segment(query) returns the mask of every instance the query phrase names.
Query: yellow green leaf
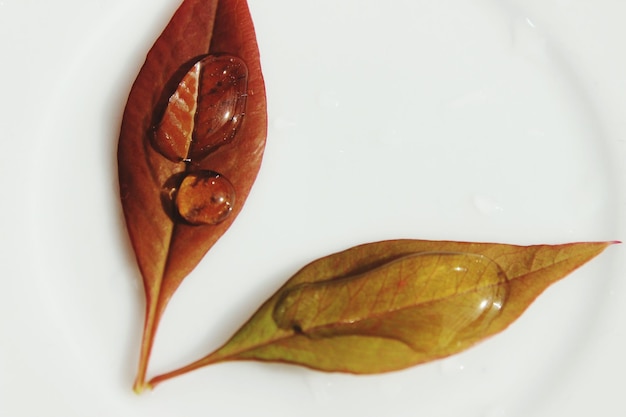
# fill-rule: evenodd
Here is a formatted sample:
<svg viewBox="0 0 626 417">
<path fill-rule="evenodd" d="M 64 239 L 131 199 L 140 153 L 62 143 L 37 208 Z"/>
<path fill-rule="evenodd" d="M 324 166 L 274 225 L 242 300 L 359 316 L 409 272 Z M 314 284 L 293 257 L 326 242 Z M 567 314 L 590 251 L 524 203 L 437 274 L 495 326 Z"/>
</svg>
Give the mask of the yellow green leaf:
<svg viewBox="0 0 626 417">
<path fill-rule="evenodd" d="M 185 367 L 154 378 L 149 382 L 153 386 L 172 377 L 215 363 L 236 360 L 253 360 L 291 363 L 325 371 L 367 374 L 393 371 L 455 354 L 503 330 L 519 317 L 539 294 L 549 286 L 593 258 L 614 242 L 597 242 L 526 246 L 503 244 L 413 240 L 395 240 L 365 244 L 319 259 L 304 267 L 270 298 L 226 344 L 207 356 Z"/>
</svg>

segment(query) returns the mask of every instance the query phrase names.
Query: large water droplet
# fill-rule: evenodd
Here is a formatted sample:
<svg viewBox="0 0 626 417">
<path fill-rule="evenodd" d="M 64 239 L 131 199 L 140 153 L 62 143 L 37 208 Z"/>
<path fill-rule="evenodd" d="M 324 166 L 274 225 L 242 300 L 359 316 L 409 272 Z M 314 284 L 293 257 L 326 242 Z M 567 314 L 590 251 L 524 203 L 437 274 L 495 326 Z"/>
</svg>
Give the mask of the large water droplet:
<svg viewBox="0 0 626 417">
<path fill-rule="evenodd" d="M 198 101 L 194 140 L 191 146 L 189 158 L 193 160 L 204 157 L 218 147 L 231 141 L 234 137 L 243 119 L 247 97 L 247 86 L 248 72 L 247 67 L 241 59 L 231 56 L 209 56 L 201 61 L 203 65 Z"/>
<path fill-rule="evenodd" d="M 480 335 L 499 314 L 505 303 L 508 295 L 508 281 L 505 273 L 497 263 L 483 255 L 468 253 L 432 252 L 405 256 L 361 274 L 318 282 L 300 284 L 284 292 L 275 307 L 273 317 L 279 327 L 296 331 L 314 337 L 336 336 L 343 334 L 360 334 L 401 340 L 415 350 L 434 353 L 442 351 Z"/>
<path fill-rule="evenodd" d="M 230 214 L 233 208 L 235 201 L 235 191 L 231 183 L 226 178 L 219 174 L 209 171 L 201 171 L 188 174 L 182 181 L 176 195 L 175 202 L 179 215 L 188 222 L 195 225 L 200 225 L 204 224 L 215 225 L 225 220 Z"/>
<path fill-rule="evenodd" d="M 194 64 L 177 85 L 175 92 L 170 96 L 164 113 L 159 122 L 154 128 L 152 143 L 156 150 L 165 157 L 175 162 L 185 161 L 190 162 L 204 157 L 222 145 L 231 141 L 234 137 L 243 119 L 247 97 L 247 81 L 248 73 L 246 65 L 241 59 L 226 55 L 208 55 Z"/>
<path fill-rule="evenodd" d="M 170 160 L 177 162 L 181 161 L 186 158 L 192 138 L 194 127 L 194 119 L 197 107 L 197 99 L 201 64 L 198 62 L 187 72 L 179 83 L 176 90 L 169 99 L 167 106 L 159 125 L 155 128 L 153 138 L 153 144 L 157 150 L 164 156 Z"/>
</svg>

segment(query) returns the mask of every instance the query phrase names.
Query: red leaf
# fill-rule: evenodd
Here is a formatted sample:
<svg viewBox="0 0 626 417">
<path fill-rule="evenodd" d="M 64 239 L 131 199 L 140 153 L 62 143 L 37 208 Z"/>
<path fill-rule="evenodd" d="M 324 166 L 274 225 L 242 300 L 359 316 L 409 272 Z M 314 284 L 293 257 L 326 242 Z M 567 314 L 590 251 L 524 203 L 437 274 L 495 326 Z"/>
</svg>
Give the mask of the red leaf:
<svg viewBox="0 0 626 417">
<path fill-rule="evenodd" d="M 129 235 L 143 279 L 147 305 L 143 339 L 135 390 L 140 391 L 144 385 L 146 371 L 156 329 L 167 303 L 182 281 L 196 266 L 205 254 L 230 226 L 242 208 L 260 168 L 267 130 L 265 91 L 253 25 L 245 0 L 184 0 L 150 51 L 129 95 L 123 118 L 118 149 L 118 163 L 121 199 Z M 196 136 L 190 143 L 173 142 L 170 150 L 160 140 L 158 131 L 175 110 L 168 104 L 182 88 L 180 83 L 197 62 L 208 55 L 233 57 L 242 60 L 247 68 L 247 87 L 243 93 L 233 93 L 229 90 L 212 102 L 203 96 L 202 90 L 212 83 L 221 88 L 220 81 L 207 76 L 200 80 L 200 94 L 191 100 L 197 100 L 198 114 L 181 115 L 180 130 L 189 129 L 192 119 L 199 120 L 204 134 L 200 136 L 198 127 L 190 127 Z M 234 104 L 245 101 L 245 114 L 241 120 L 233 121 L 235 115 L 224 122 L 234 134 L 227 140 L 208 138 L 221 146 L 198 146 L 210 135 L 224 134 L 224 130 L 207 128 L 207 123 L 224 113 L 222 105 Z M 211 218 L 211 210 L 227 210 L 226 215 L 215 224 L 197 224 Z M 185 177 L 193 177 L 194 181 L 188 180 L 186 192 L 178 195 Z M 225 203 L 212 208 L 204 207 L 215 200 Z M 190 148 L 189 158 L 176 159 Z M 209 210 L 208 214 L 195 216 L 199 210 Z M 237 82 L 232 76 L 229 81 Z"/>
</svg>

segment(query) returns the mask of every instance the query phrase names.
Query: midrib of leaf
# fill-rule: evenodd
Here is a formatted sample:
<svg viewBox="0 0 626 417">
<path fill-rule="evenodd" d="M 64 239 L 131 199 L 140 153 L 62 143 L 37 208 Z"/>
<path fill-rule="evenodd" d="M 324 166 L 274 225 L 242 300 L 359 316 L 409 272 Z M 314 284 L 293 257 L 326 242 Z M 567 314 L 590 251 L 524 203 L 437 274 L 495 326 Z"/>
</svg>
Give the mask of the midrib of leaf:
<svg viewBox="0 0 626 417">
<path fill-rule="evenodd" d="M 175 233 L 176 223 L 172 222 L 169 235 L 168 243 L 165 248 L 167 252 L 167 256 L 160 273 L 156 274 L 152 283 L 150 284 L 147 315 L 146 315 L 137 375 L 133 388 L 136 393 L 141 393 L 146 387 L 146 383 L 145 379 L 157 329 L 162 315 L 165 308 L 161 300 L 162 288 L 165 272 L 167 269 L 171 255 L 171 248 Z"/>
</svg>

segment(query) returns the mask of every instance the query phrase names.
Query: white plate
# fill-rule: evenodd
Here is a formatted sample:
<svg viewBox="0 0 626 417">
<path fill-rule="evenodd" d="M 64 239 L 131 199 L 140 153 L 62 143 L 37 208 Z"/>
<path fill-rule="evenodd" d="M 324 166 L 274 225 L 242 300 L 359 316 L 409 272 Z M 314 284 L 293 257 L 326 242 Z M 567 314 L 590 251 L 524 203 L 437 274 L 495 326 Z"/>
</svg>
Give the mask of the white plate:
<svg viewBox="0 0 626 417">
<path fill-rule="evenodd" d="M 623 45 L 626 4 L 606 1 L 424 1 L 250 0 L 267 83 L 270 126 L 265 162 L 244 212 L 174 296 L 157 339 L 150 373 L 168 370 L 198 357 L 221 343 L 289 276 L 312 259 L 362 242 L 400 237 L 529 243 L 625 239 L 626 60 Z M 625 415 L 623 392 L 626 302 L 624 247 L 614 247 L 549 290 L 507 331 L 455 357 L 396 373 L 364 377 L 320 373 L 292 366 L 251 363 L 227 363 L 182 376 L 139 398 L 132 393 L 144 301 L 118 204 L 115 152 L 119 123 L 127 95 L 145 54 L 178 5 L 178 0 L 88 1 L 0 0 L 0 86 L 4 96 L 0 104 L 2 213 L 2 289 L 0 293 L 0 416 L 203 416 L 207 415 L 332 416 L 431 416 L 502 417 Z"/>
</svg>

